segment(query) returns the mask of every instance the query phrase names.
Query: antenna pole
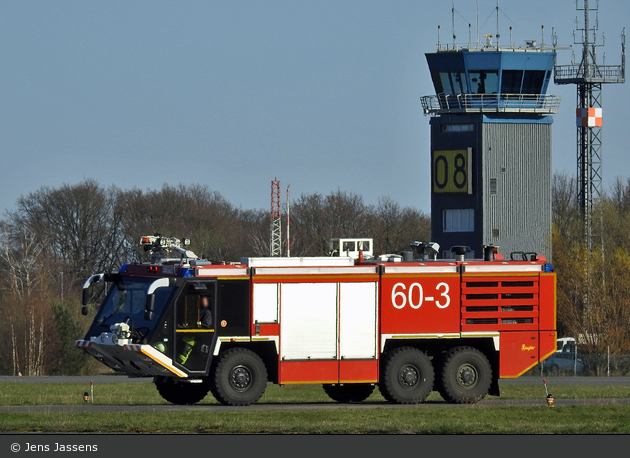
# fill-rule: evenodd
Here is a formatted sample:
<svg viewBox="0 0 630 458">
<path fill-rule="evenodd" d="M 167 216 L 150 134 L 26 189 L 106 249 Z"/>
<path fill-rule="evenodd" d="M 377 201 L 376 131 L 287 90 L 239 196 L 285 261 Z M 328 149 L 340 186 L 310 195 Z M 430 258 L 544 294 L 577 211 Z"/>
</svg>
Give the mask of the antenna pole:
<svg viewBox="0 0 630 458">
<path fill-rule="evenodd" d="M 480 34 L 479 27 L 479 0 L 477 0 L 477 11 L 476 9 L 477 15 L 477 46 L 478 48 L 480 43 L 479 36 L 479 32 Z"/>
<path fill-rule="evenodd" d="M 496 20 L 497 24 L 496 28 L 497 50 L 499 49 L 499 40 L 500 36 L 499 29 L 499 1 L 497 0 L 496 7 Z"/>
<path fill-rule="evenodd" d="M 455 31 L 454 26 L 455 28 L 454 19 L 455 11 L 454 4 L 454 0 L 452 3 L 452 32 L 453 42 L 453 46 L 454 50 L 456 48 L 456 44 L 455 42 L 456 38 Z"/>
<path fill-rule="evenodd" d="M 290 200 L 289 195 L 290 189 L 290 185 L 288 185 L 287 188 L 287 247 L 286 254 L 287 252 L 287 257 L 290 257 L 290 204 Z"/>
<path fill-rule="evenodd" d="M 576 9 L 584 12 L 584 21 L 582 31 L 582 41 L 578 43 L 574 29 L 574 43 L 582 46 L 581 62 L 574 62 L 570 65 L 554 66 L 554 83 L 559 84 L 575 84 L 577 88 L 577 108 L 576 112 L 577 134 L 577 179 L 578 183 L 577 196 L 583 223 L 583 235 L 587 253 L 591 256 L 599 252 L 604 253 L 603 227 L 601 211 L 602 183 L 602 85 L 609 83 L 625 83 L 625 30 L 622 34 L 622 65 L 598 65 L 596 48 L 604 44 L 597 44 L 598 13 L 593 27 L 590 21 L 590 11 L 597 11 L 598 7 L 592 8 L 589 0 L 583 0 L 582 9 L 576 0 Z M 591 303 L 591 261 L 587 258 L 585 267 L 587 276 L 584 297 L 585 311 L 585 322 L 590 315 Z M 579 29 L 579 22 L 576 17 L 576 29 Z"/>
</svg>

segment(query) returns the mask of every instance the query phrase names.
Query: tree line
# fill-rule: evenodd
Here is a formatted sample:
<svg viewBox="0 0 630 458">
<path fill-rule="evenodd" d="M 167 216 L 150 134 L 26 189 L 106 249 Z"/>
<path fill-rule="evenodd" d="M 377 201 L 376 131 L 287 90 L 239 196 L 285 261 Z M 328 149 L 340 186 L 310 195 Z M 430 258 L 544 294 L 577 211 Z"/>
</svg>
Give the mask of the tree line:
<svg viewBox="0 0 630 458">
<path fill-rule="evenodd" d="M 167 237 L 190 238 L 191 244 L 188 248 L 201 257 L 218 262 L 239 261 L 241 257 L 270 256 L 271 217 L 269 209 L 243 210 L 232 205 L 218 192 L 197 184 L 172 186 L 168 184 L 157 190 L 122 189 L 103 186 L 94 180 L 88 179 L 75 185 L 65 184 L 57 188 L 43 187 L 18 199 L 14 210 L 7 212 L 0 224 L 0 350 L 7 357 L 0 359 L 0 373 L 15 375 L 77 374 L 95 369 L 94 363 L 74 347 L 74 341 L 83 336 L 89 325 L 89 319 L 79 314 L 82 283 L 93 273 L 117 271 L 122 264 L 147 261 L 149 256 L 140 245 L 140 237 L 157 233 Z M 380 253 L 399 253 L 416 240 L 428 240 L 430 233 L 429 216 L 415 209 L 401 206 L 386 196 L 379 198 L 377 205 L 368 205 L 355 193 L 338 190 L 325 195 L 317 193 L 302 195 L 290 203 L 290 251 L 292 256 L 327 255 L 329 239 L 335 237 L 368 237 L 374 239 L 374 251 Z"/>
<path fill-rule="evenodd" d="M 553 182 L 552 206 L 553 216 L 553 264 L 558 274 L 558 330 L 560 336 L 576 337 L 582 353 L 588 353 L 594 355 L 619 354 L 630 355 L 630 179 L 616 179 L 604 195 L 596 202 L 592 211 L 590 244 L 588 242 L 584 216 L 575 197 L 577 187 L 575 178 L 564 175 L 555 175 Z M 606 358 L 601 358 L 602 366 Z"/>
<path fill-rule="evenodd" d="M 74 185 L 65 184 L 57 188 L 43 187 L 18 199 L 14 210 L 8 211 L 0 222 L 0 351 L 6 356 L 0 359 L 0 374 L 48 375 L 89 373 L 102 367 L 74 347 L 74 341 L 84 335 L 91 319 L 80 315 L 81 286 L 91 273 L 117 271 L 122 264 L 146 261 L 150 255 L 140 246 L 140 236 L 159 233 L 165 236 L 192 239 L 190 249 L 200 256 L 218 262 L 238 261 L 241 257 L 268 256 L 270 252 L 271 218 L 269 209 L 243 210 L 232 205 L 218 192 L 201 185 L 166 185 L 157 190 L 122 189 L 103 186 L 89 179 Z M 558 336 L 582 336 L 581 351 L 596 354 L 630 354 L 630 180 L 617 179 L 594 208 L 593 232 L 597 235 L 590 247 L 585 241 L 584 222 L 576 198 L 576 183 L 573 177 L 557 173 L 553 180 L 552 205 L 553 219 L 552 242 L 552 262 L 557 272 Z M 328 254 L 330 237 L 373 237 L 375 253 L 397 253 L 408 250 L 410 242 L 430 240 L 430 217 L 417 209 L 401 206 L 387 196 L 381 197 L 376 205 L 368 205 L 355 193 L 338 190 L 325 194 L 303 194 L 290 205 L 291 256 L 320 256 Z"/>
</svg>

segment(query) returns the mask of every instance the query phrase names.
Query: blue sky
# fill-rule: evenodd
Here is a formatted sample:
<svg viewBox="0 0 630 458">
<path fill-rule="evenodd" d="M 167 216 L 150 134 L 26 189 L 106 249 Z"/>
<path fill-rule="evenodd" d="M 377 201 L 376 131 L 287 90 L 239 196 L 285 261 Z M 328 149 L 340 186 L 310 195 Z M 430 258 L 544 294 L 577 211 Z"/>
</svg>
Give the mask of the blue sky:
<svg viewBox="0 0 630 458">
<path fill-rule="evenodd" d="M 123 189 L 158 189 L 164 184 L 199 183 L 219 192 L 236 207 L 269 209 L 271 180 L 280 179 L 284 204 L 288 184 L 293 199 L 304 193 L 328 193 L 338 189 L 362 195 L 366 203 L 375 204 L 380 196 L 387 196 L 402 205 L 430 212 L 429 119 L 423 113 L 419 97 L 433 93 L 424 53 L 435 51 L 440 25 L 440 42 L 452 42 L 452 1 L 398 0 L 276 0 L 168 1 L 0 0 L 0 149 L 2 168 L 0 212 L 14 209 L 17 199 L 44 186 L 53 187 L 93 178 L 105 186 L 114 185 Z M 572 46 L 576 18 L 583 22 L 574 0 L 499 1 L 499 32 L 507 41 L 511 25 L 514 44 L 534 39 L 550 43 L 552 27 L 561 46 Z M 627 158 L 629 83 L 604 86 L 603 170 L 605 187 L 615 177 L 630 177 L 630 162 Z M 576 174 L 575 86 L 552 86 L 548 92 L 563 97 L 559 113 L 553 117 L 553 170 Z M 598 51 L 607 64 L 620 64 L 620 37 L 623 27 L 630 26 L 630 6 L 623 0 L 599 1 L 599 38 L 605 32 L 605 46 Z M 476 1 L 454 1 L 457 43 L 468 43 L 468 23 L 472 24 L 472 41 L 476 41 Z M 496 0 L 479 0 L 480 35 L 496 33 Z M 569 64 L 571 51 L 559 51 L 558 62 Z"/>
</svg>

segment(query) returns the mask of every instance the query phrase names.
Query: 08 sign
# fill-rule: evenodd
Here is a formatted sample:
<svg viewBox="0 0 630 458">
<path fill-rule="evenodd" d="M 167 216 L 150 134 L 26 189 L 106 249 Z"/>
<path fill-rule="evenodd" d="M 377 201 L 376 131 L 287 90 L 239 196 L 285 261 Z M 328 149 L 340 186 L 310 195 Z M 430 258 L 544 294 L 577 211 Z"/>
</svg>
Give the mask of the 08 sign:
<svg viewBox="0 0 630 458">
<path fill-rule="evenodd" d="M 451 150 L 433 151 L 432 166 L 433 193 L 465 193 L 472 194 L 472 189 L 471 178 L 469 173 L 469 169 L 472 147 L 465 150 Z"/>
</svg>

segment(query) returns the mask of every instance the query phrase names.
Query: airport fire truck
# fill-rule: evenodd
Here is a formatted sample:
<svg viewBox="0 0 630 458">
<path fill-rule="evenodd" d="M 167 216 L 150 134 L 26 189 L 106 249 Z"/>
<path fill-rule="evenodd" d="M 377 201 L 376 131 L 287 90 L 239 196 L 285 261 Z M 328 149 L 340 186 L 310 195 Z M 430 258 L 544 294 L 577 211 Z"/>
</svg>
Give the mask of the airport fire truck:
<svg viewBox="0 0 630 458">
<path fill-rule="evenodd" d="M 141 242 L 151 254 L 151 262 L 125 264 L 116 273 L 97 273 L 86 280 L 83 291 L 83 313 L 87 315 L 89 298 L 102 287 L 106 295 L 85 337 L 75 345 L 110 368 L 131 377 L 151 377 L 163 399 L 176 404 L 191 404 L 201 401 L 210 392 L 221 404 L 241 406 L 258 402 L 268 384 L 321 384 L 329 397 L 338 402 L 361 402 L 377 388 L 388 402 L 404 404 L 422 403 L 433 390 L 450 403 L 476 403 L 488 394 L 499 395 L 498 379 L 518 377 L 556 351 L 556 273 L 544 257 L 533 253 L 512 253 L 505 259 L 494 246 L 485 246 L 482 260 L 465 258 L 466 247 L 452 247 L 453 259 L 438 259 L 439 244 L 413 242 L 413 250 L 396 255 L 372 256 L 370 240 L 358 241 L 358 251 L 339 249 L 330 257 L 249 257 L 233 263 L 216 263 L 198 258 L 180 239 L 156 236 L 142 237 Z"/>
</svg>

